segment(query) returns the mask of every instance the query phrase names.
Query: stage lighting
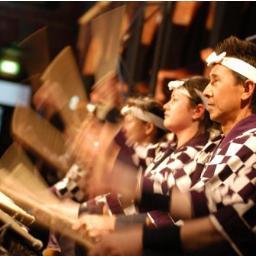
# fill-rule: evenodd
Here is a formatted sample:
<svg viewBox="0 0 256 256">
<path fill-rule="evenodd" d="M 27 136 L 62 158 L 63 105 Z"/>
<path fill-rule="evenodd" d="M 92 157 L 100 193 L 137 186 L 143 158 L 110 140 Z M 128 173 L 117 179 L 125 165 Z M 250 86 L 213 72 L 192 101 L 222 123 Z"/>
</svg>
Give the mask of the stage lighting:
<svg viewBox="0 0 256 256">
<path fill-rule="evenodd" d="M 12 46 L 8 47 L 2 48 L 0 50 L 0 77 L 9 80 L 14 80 L 12 81 L 18 80 L 22 72 L 21 59 L 21 51 L 19 48 Z"/>
<path fill-rule="evenodd" d="M 17 62 L 12 60 L 2 59 L 0 61 L 0 72 L 4 74 L 16 76 L 19 74 L 20 70 L 20 64 Z"/>
</svg>

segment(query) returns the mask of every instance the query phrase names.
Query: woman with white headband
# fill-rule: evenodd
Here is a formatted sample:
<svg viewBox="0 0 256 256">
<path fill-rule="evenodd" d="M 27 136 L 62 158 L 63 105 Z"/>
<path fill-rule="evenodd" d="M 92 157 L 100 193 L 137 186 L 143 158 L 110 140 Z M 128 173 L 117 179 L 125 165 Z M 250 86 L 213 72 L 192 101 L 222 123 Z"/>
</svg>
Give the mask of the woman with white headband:
<svg viewBox="0 0 256 256">
<path fill-rule="evenodd" d="M 136 206 L 142 212 L 154 209 L 151 204 L 147 199 L 147 194 L 162 194 L 168 197 L 169 189 L 176 185 L 182 190 L 186 191 L 190 189 L 192 185 L 196 182 L 200 174 L 194 175 L 193 161 L 196 156 L 202 149 L 209 140 L 209 133 L 208 129 L 212 125 L 205 107 L 202 92 L 207 85 L 209 80 L 200 76 L 181 81 L 170 82 L 170 88 L 172 95 L 170 101 L 164 106 L 165 112 L 164 125 L 170 131 L 176 134 L 176 145 L 172 144 L 161 156 L 158 155 L 148 167 L 143 175 L 137 180 L 139 188 L 142 193 L 141 197 Z M 173 224 L 172 220 L 167 213 L 163 213 L 156 211 L 151 211 L 146 214 L 125 216 L 120 215 L 116 217 L 104 218 L 104 222 L 99 220 L 96 228 L 99 229 L 101 228 L 99 223 L 103 223 L 102 229 L 111 229 L 139 222 L 150 221 L 154 226 L 169 225 Z M 93 226 L 89 221 L 95 222 L 95 217 L 85 216 L 80 222 L 81 226 L 84 221 L 89 226 Z M 208 147 L 208 152 L 204 154 L 204 158 L 215 147 Z M 132 205 L 127 205 L 130 206 L 125 208 L 119 213 L 126 213 L 126 209 L 130 209 Z M 159 208 L 156 202 L 155 209 Z M 211 145 L 215 143 L 211 141 Z M 123 207 L 121 202 L 120 207 Z"/>
<path fill-rule="evenodd" d="M 134 159 L 135 163 L 139 164 L 139 168 L 144 171 L 147 166 L 150 162 L 150 159 L 154 158 L 154 154 L 158 151 L 162 151 L 167 145 L 165 136 L 167 131 L 164 126 L 163 123 L 164 112 L 162 106 L 158 103 L 152 98 L 148 97 L 133 97 L 128 99 L 126 105 L 121 109 L 121 113 L 123 116 L 123 122 L 122 129 L 124 133 L 126 140 L 126 144 L 134 149 Z M 147 155 L 150 149 L 151 155 Z"/>
<path fill-rule="evenodd" d="M 125 142 L 132 150 L 132 159 L 138 171 L 143 173 L 147 167 L 153 160 L 156 156 L 161 154 L 169 146 L 165 136 L 167 131 L 163 125 L 163 121 L 164 112 L 162 106 L 152 98 L 148 97 L 130 97 L 120 111 L 123 117 L 122 130 L 125 138 Z M 97 197 L 82 204 L 80 208 L 80 213 L 88 212 L 89 213 L 98 213 L 102 212 L 104 203 L 112 213 L 122 213 L 121 204 L 118 208 L 119 200 L 116 195 L 108 193 Z"/>
<path fill-rule="evenodd" d="M 168 144 L 165 137 L 167 131 L 163 125 L 164 112 L 162 106 L 150 97 L 130 97 L 121 110 L 121 114 L 123 117 L 122 129 L 125 138 L 125 142 L 128 147 L 123 149 L 127 155 L 128 153 L 127 159 L 132 160 L 138 171 L 144 172 L 147 166 L 154 158 L 156 154 L 159 154 L 167 148 Z M 108 208 L 115 213 L 122 213 L 117 206 L 119 202 L 117 195 L 109 193 L 98 196 L 90 200 L 86 201 L 87 196 L 82 188 L 78 185 L 80 180 L 85 179 L 84 177 L 86 172 L 79 170 L 79 165 L 74 165 L 66 177 L 54 185 L 52 189 L 57 196 L 62 199 L 66 199 L 68 198 L 81 203 L 80 207 L 79 214 L 83 214 L 85 212 L 101 214 Z M 115 143 L 119 144 L 119 140 L 121 148 L 123 145 L 123 135 L 121 132 L 116 138 Z M 55 250 L 62 250 L 54 244 L 50 244 L 51 247 L 56 247 Z M 129 158 L 131 154 L 132 159 Z"/>
<path fill-rule="evenodd" d="M 163 120 L 164 114 L 162 106 L 158 103 L 152 98 L 148 97 L 133 97 L 128 99 L 126 104 L 125 105 L 121 110 L 121 114 L 123 115 L 125 119 L 129 116 L 142 122 L 150 124 L 160 130 L 156 130 L 157 133 L 153 141 L 158 142 L 162 137 L 165 134 L 166 130 L 163 124 Z M 124 120 L 124 127 L 127 125 L 125 124 L 130 122 L 129 120 Z M 133 145 L 135 141 L 139 142 L 136 140 L 130 143 Z M 146 130 L 148 129 L 144 129 L 142 130 Z M 125 127 L 124 130 L 126 129 Z"/>
<path fill-rule="evenodd" d="M 149 210 L 153 207 L 147 198 L 147 194 L 159 194 L 168 195 L 171 188 L 176 185 L 180 190 L 185 191 L 189 190 L 197 181 L 200 175 L 193 173 L 194 159 L 202 149 L 208 142 L 213 123 L 210 121 L 202 93 L 204 89 L 210 81 L 204 77 L 196 76 L 183 81 L 173 81 L 169 83 L 169 88 L 172 93 L 170 100 L 164 106 L 165 113 L 164 122 L 164 126 L 171 132 L 175 134 L 176 146 L 172 144 L 161 158 L 157 157 L 153 162 L 146 170 L 144 175 L 138 182 L 138 189 L 142 191 L 140 201 L 137 205 L 141 211 Z M 154 226 L 163 225 L 172 223 L 172 220 L 167 217 L 167 215 L 153 211 L 146 214 Z M 213 146 L 219 139 L 219 133 L 212 133 L 209 145 Z M 204 156 L 211 152 L 208 146 L 209 151 Z"/>
</svg>

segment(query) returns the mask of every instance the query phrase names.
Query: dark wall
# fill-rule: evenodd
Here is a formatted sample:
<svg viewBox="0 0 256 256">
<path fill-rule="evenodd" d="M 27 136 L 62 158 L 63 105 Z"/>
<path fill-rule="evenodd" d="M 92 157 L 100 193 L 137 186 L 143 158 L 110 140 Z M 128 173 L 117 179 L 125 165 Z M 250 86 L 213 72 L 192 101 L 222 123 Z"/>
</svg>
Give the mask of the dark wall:
<svg viewBox="0 0 256 256">
<path fill-rule="evenodd" d="M 65 45 L 72 45 L 75 50 L 76 45 L 78 26 L 78 19 L 86 10 L 92 6 L 94 2 L 79 2 L 72 1 L 68 2 L 0 2 L 0 48 L 11 42 L 18 42 L 22 40 L 27 36 L 38 29 L 48 25 L 49 33 L 49 39 L 50 55 L 55 56 Z"/>
</svg>

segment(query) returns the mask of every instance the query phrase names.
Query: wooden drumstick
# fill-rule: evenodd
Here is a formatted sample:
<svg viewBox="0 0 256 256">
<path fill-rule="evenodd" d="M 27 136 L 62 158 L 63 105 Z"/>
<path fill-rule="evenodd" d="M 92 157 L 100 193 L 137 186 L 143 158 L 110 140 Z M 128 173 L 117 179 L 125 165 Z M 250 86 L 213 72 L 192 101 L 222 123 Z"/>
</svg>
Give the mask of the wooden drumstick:
<svg viewBox="0 0 256 256">
<path fill-rule="evenodd" d="M 0 221 L 7 225 L 7 227 L 9 227 L 25 239 L 29 244 L 30 245 L 37 250 L 38 250 L 42 249 L 43 245 L 43 243 L 39 240 L 35 238 L 31 235 L 24 229 L 10 216 L 1 210 L 0 211 Z"/>
<path fill-rule="evenodd" d="M 0 190 L 2 191 L 10 197 L 19 205 L 24 208 L 29 210 L 32 215 L 35 216 L 37 222 L 42 225 L 45 226 L 54 231 L 56 231 L 70 238 L 86 248 L 89 249 L 92 247 L 92 243 L 91 239 L 83 237 L 76 231 L 71 228 L 74 223 L 71 219 L 64 215 L 59 211 L 57 207 L 53 208 L 54 207 L 50 208 L 45 204 L 28 196 L 25 196 L 20 193 L 17 193 L 8 187 L 7 187 L 0 183 Z"/>
<path fill-rule="evenodd" d="M 12 200 L 2 193 L 0 191 L 0 209 L 7 213 L 25 225 L 30 225 L 35 221 L 35 217 L 31 215 L 25 211 L 21 208 L 16 205 Z"/>
</svg>

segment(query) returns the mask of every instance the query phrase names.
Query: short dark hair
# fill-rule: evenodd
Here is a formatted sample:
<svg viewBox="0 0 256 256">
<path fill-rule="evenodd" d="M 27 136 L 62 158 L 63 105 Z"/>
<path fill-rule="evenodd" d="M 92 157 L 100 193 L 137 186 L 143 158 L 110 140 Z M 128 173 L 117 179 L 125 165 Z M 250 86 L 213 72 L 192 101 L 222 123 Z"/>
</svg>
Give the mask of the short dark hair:
<svg viewBox="0 0 256 256">
<path fill-rule="evenodd" d="M 256 45 L 253 43 L 249 41 L 243 40 L 241 40 L 234 36 L 230 36 L 222 42 L 218 44 L 215 50 L 216 53 L 219 54 L 223 52 L 226 52 L 226 56 L 230 57 L 234 57 L 242 60 L 246 62 L 256 68 Z M 243 83 L 248 79 L 240 74 L 236 72 L 231 70 L 234 74 L 238 82 Z M 256 113 L 256 92 L 254 92 L 252 99 L 252 109 L 253 113 Z"/>
<path fill-rule="evenodd" d="M 201 92 L 203 92 L 206 87 L 209 83 L 211 81 L 207 78 L 202 76 L 193 76 L 189 78 L 184 80 L 184 84 L 183 87 L 185 87 L 188 91 L 191 97 L 191 103 L 197 104 L 202 103 L 202 99 L 197 93 L 195 90 L 196 89 Z"/>
<path fill-rule="evenodd" d="M 203 103 L 202 99 L 198 94 L 195 89 L 203 93 L 204 90 L 209 83 L 211 81 L 207 78 L 202 76 L 193 76 L 188 79 L 184 80 L 184 85 L 183 85 L 188 91 L 191 97 L 190 101 L 192 105 L 196 106 L 197 105 L 201 103 Z M 206 130 L 210 128 L 211 128 L 214 123 L 215 122 L 211 121 L 208 111 L 206 109 L 205 114 L 203 119 L 200 123 L 200 125 L 206 129 Z"/>
<path fill-rule="evenodd" d="M 144 96 L 140 96 L 136 97 L 131 97 L 127 99 L 126 105 L 131 106 L 135 106 L 141 109 L 141 110 L 149 112 L 163 119 L 164 117 L 164 111 L 162 105 L 159 103 L 152 97 L 147 96 L 143 97 Z M 158 127 L 156 127 L 156 134 L 155 139 L 156 141 L 161 140 L 166 133 L 166 131 Z"/>
<path fill-rule="evenodd" d="M 234 36 L 230 36 L 223 41 L 218 44 L 215 50 L 216 53 L 219 54 L 224 51 L 226 52 L 226 56 L 233 57 L 240 59 L 255 67 L 256 69 L 256 45 L 253 43 L 249 41 L 243 40 L 241 40 Z"/>
</svg>

